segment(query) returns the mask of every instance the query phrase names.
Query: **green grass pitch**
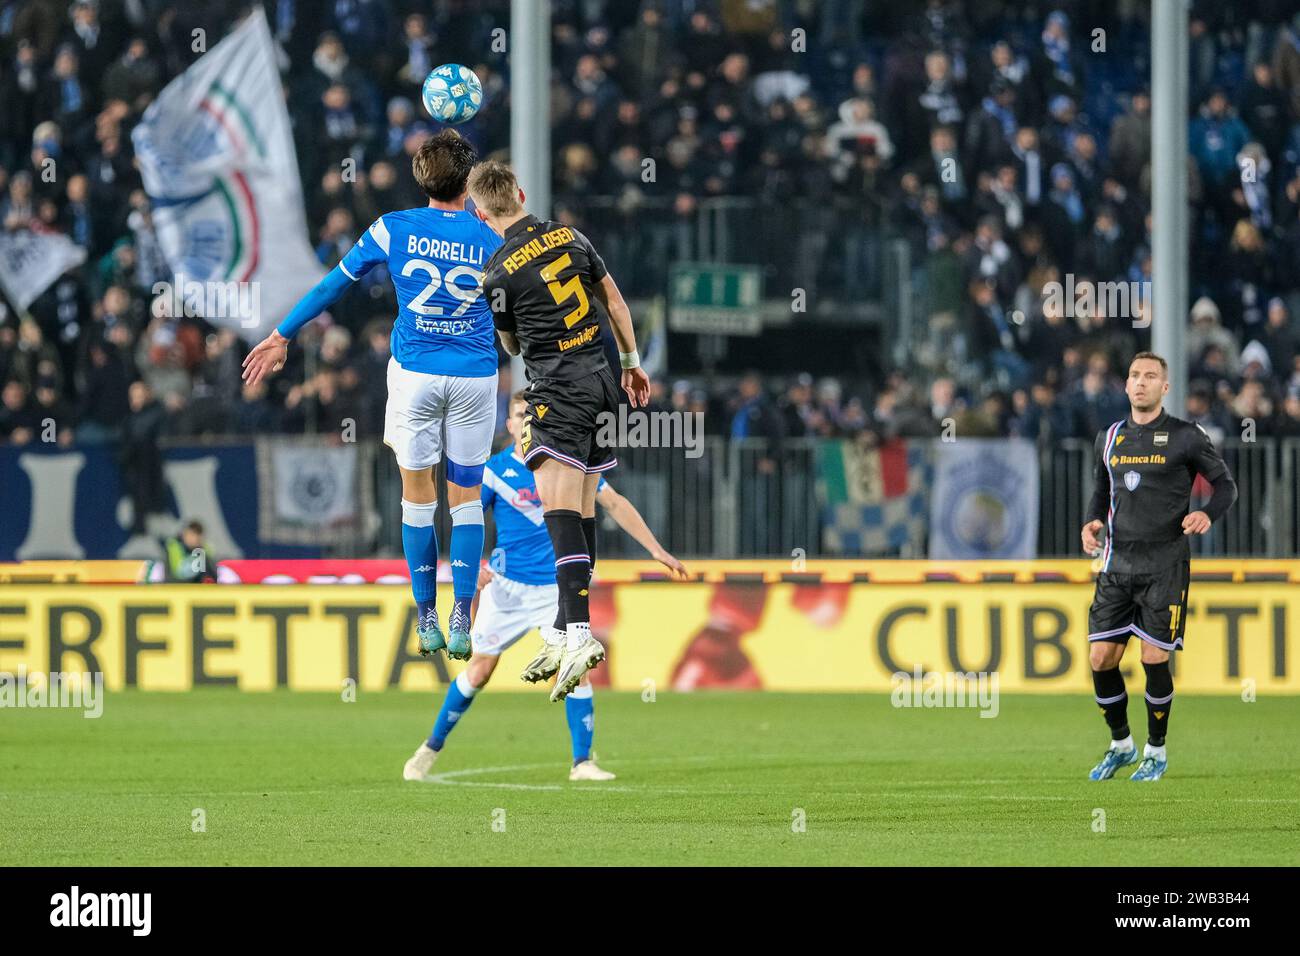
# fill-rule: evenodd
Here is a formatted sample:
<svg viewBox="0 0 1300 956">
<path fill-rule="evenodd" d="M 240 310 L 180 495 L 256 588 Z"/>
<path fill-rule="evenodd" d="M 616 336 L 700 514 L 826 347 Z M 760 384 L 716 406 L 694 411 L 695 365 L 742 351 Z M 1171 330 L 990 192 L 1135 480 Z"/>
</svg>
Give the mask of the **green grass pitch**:
<svg viewBox="0 0 1300 956">
<path fill-rule="evenodd" d="M 435 700 L 427 694 L 363 694 L 351 704 L 334 695 L 203 690 L 182 694 L 110 693 L 100 720 L 65 710 L 0 710 L 0 865 L 132 865 L 749 864 L 998 865 L 1294 865 L 1299 857 L 1300 698 L 1181 697 L 1174 704 L 1168 777 L 1153 785 L 1085 779 L 1105 743 L 1104 724 L 1088 697 L 1002 695 L 999 717 L 981 719 L 975 710 L 894 709 L 886 695 L 739 693 L 660 694 L 652 703 L 635 694 L 597 693 L 597 751 L 602 764 L 620 775 L 613 784 L 567 783 L 568 741 L 562 705 L 547 702 L 544 693 L 494 694 L 489 689 L 477 700 L 434 767 L 447 784 L 405 783 L 401 766 L 432 723 Z M 1138 696 L 1129 710 L 1138 740 L 1146 717 Z M 203 810 L 207 830 L 194 832 L 195 809 Z"/>
</svg>

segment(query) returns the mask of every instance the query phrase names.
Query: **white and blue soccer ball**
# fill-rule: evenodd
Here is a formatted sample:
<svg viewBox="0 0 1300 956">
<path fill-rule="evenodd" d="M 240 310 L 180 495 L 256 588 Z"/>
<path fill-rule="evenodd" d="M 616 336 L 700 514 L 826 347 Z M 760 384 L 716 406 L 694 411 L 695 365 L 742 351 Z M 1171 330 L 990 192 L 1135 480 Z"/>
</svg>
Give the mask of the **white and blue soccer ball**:
<svg viewBox="0 0 1300 956">
<path fill-rule="evenodd" d="M 449 63 L 434 68 L 425 79 L 422 90 L 422 100 L 426 109 L 435 120 L 447 124 L 456 125 L 466 122 L 476 115 L 482 103 L 483 94 L 480 80 L 470 68 L 459 64 Z"/>
</svg>

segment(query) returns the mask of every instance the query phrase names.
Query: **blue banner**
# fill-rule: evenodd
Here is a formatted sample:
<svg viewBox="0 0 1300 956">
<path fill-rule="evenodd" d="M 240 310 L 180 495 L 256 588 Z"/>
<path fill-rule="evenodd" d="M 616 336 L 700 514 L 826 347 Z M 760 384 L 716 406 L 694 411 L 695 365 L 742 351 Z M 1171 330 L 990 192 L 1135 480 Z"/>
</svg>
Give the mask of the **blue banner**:
<svg viewBox="0 0 1300 956">
<path fill-rule="evenodd" d="M 198 519 L 204 526 L 206 543 L 214 558 L 309 558 L 321 555 L 318 547 L 263 545 L 258 534 L 258 486 L 254 445 L 173 447 L 164 451 L 165 512 L 149 521 L 146 534 L 132 535 L 133 514 L 130 489 L 124 486 L 115 446 L 79 446 L 70 448 L 34 443 L 26 446 L 0 446 L 0 560 L 152 558 L 161 556 L 159 537 L 173 533 L 181 520 Z"/>
</svg>

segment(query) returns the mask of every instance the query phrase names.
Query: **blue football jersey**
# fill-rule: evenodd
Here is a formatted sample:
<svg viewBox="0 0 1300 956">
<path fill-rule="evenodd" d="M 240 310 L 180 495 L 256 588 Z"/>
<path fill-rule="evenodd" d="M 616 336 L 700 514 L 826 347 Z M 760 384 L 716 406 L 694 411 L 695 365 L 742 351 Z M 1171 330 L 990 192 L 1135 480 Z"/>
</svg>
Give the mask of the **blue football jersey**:
<svg viewBox="0 0 1300 956">
<path fill-rule="evenodd" d="M 391 342 L 393 358 L 405 369 L 424 373 L 470 377 L 488 377 L 498 370 L 493 319 L 482 293 L 483 267 L 503 240 L 469 210 L 453 211 L 422 207 L 383 214 L 370 226 L 339 264 L 353 281 L 381 262 L 387 265 L 399 304 Z"/>
<path fill-rule="evenodd" d="M 491 510 L 496 528 L 496 541 L 491 565 L 495 572 L 513 581 L 534 585 L 556 583 L 554 551 L 544 522 L 542 505 L 532 473 L 510 446 L 489 459 L 485 466 L 481 491 L 481 500 L 485 511 Z M 597 489 L 604 489 L 606 482 L 602 476 Z"/>
</svg>

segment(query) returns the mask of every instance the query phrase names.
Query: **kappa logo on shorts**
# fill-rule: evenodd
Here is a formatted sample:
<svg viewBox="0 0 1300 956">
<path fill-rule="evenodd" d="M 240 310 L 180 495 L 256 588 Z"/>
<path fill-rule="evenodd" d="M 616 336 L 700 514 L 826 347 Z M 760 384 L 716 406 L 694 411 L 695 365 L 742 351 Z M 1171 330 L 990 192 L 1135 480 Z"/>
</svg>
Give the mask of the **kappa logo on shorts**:
<svg viewBox="0 0 1300 956">
<path fill-rule="evenodd" d="M 1124 480 L 1125 485 L 1129 491 L 1133 491 L 1139 486 L 1141 479 L 1140 473 L 1133 471 L 1125 473 Z"/>
</svg>

